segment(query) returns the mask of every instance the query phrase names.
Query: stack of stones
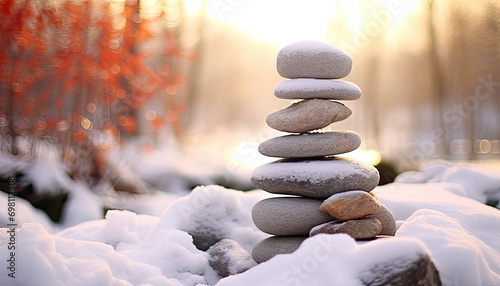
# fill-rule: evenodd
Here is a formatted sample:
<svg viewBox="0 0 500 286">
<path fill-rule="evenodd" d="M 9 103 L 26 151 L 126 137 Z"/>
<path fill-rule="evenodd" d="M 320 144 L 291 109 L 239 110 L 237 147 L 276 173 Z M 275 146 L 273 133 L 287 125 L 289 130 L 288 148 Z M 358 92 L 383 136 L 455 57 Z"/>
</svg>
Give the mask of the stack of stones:
<svg viewBox="0 0 500 286">
<path fill-rule="evenodd" d="M 271 193 L 288 195 L 269 198 L 256 203 L 252 211 L 252 217 L 255 224 L 259 229 L 272 235 L 257 244 L 253 250 L 252 257 L 259 263 L 267 260 L 278 254 L 292 253 L 307 237 L 322 233 L 330 234 L 345 233 L 356 239 L 369 239 L 385 235 L 394 236 L 396 228 L 394 216 L 370 191 L 377 186 L 380 178 L 377 169 L 370 165 L 350 159 L 336 156 L 357 149 L 361 143 L 360 137 L 352 131 L 336 131 L 324 132 L 320 130 L 331 124 L 349 118 L 352 110 L 336 100 L 355 100 L 361 98 L 361 91 L 358 86 L 350 82 L 339 80 L 350 73 L 352 66 L 352 60 L 349 55 L 331 45 L 315 41 L 302 41 L 285 46 L 277 55 L 277 70 L 281 76 L 290 79 L 278 84 L 274 91 L 275 97 L 292 100 L 302 100 L 267 116 L 266 122 L 271 128 L 291 134 L 273 138 L 259 144 L 259 152 L 266 156 L 283 158 L 254 169 L 251 179 L 256 187 Z"/>
</svg>

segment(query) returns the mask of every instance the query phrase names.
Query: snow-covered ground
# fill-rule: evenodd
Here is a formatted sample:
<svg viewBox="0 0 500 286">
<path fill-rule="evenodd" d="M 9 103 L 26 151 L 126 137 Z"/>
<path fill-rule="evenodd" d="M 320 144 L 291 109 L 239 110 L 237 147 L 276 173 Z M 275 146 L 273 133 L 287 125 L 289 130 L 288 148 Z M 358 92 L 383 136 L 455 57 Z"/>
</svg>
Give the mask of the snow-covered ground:
<svg viewBox="0 0 500 286">
<path fill-rule="evenodd" d="M 0 285 L 221 285 L 362 285 L 359 275 L 375 264 L 413 255 L 428 254 L 438 270 L 443 285 L 500 285 L 500 210 L 484 204 L 498 204 L 500 197 L 500 173 L 491 169 L 462 164 L 454 165 L 444 162 L 436 162 L 423 167 L 420 172 L 408 172 L 399 176 L 396 183 L 378 187 L 374 191 L 380 201 L 392 211 L 397 219 L 398 229 L 395 237 L 361 242 L 357 242 L 346 235 L 317 235 L 306 240 L 295 253 L 287 255 L 279 255 L 262 264 L 249 263 L 234 266 L 236 271 L 251 267 L 248 271 L 221 279 L 211 265 L 209 252 L 196 248 L 193 238 L 198 246 L 222 239 L 229 239 L 240 245 L 242 249 L 250 253 L 254 245 L 268 235 L 257 229 L 251 219 L 251 209 L 256 202 L 271 195 L 259 190 L 244 192 L 213 185 L 197 187 L 187 195 L 178 193 L 174 195 L 157 191 L 149 194 L 137 195 L 135 199 L 122 199 L 121 204 L 132 211 L 109 211 L 104 219 L 96 219 L 103 203 L 84 186 L 73 183 L 72 190 L 75 194 L 70 201 L 72 209 L 66 209 L 67 216 L 76 218 L 58 225 L 51 222 L 45 214 L 33 208 L 19 197 L 16 201 L 18 227 L 15 233 L 15 249 L 9 249 L 12 234 L 8 228 L 0 229 Z M 0 205 L 5 211 L 0 212 L 0 224 L 7 225 L 7 194 L 0 192 Z M 9 269 L 10 253 L 14 251 L 15 269 Z M 7 276 L 15 270 L 15 278 Z"/>
</svg>

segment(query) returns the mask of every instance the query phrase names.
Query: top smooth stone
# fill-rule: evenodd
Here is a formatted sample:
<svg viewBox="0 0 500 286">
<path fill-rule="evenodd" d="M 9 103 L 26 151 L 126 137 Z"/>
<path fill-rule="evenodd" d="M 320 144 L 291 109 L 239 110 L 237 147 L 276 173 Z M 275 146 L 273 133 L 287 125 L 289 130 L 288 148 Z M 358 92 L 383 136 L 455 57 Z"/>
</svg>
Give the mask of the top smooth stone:
<svg viewBox="0 0 500 286">
<path fill-rule="evenodd" d="M 274 89 L 274 95 L 279 98 L 286 99 L 308 99 L 312 98 L 340 100 L 356 100 L 360 98 L 362 93 L 360 88 L 355 84 L 351 82 L 340 80 L 309 79 L 293 79 L 281 82 L 276 85 Z"/>
<path fill-rule="evenodd" d="M 348 54 L 337 48 L 329 44 L 318 41 L 300 41 L 288 45 L 282 48 L 279 52 L 277 58 L 277 72 L 283 77 L 292 79 L 299 78 L 336 79 L 346 77 L 350 72 L 352 68 L 352 59 Z"/>
</svg>

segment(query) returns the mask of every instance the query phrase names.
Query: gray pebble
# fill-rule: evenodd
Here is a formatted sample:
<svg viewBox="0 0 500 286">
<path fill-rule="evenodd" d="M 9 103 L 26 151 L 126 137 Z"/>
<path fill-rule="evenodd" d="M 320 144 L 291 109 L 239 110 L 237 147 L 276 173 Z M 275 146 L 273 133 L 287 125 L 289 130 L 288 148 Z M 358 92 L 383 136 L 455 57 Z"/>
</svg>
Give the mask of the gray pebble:
<svg viewBox="0 0 500 286">
<path fill-rule="evenodd" d="M 359 135 L 351 131 L 336 131 L 334 132 L 316 133 L 294 134 L 272 138 L 261 143 L 258 148 L 259 152 L 265 156 L 287 158 L 296 158 L 319 157 L 341 154 L 355 150 L 360 146 L 361 142 Z"/>
<path fill-rule="evenodd" d="M 309 237 L 307 236 L 271 236 L 261 241 L 253 248 L 252 255 L 253 259 L 258 263 L 264 262 L 279 254 L 288 254 L 292 253 L 297 250 L 303 241 Z"/>
<path fill-rule="evenodd" d="M 251 181 L 256 187 L 271 193 L 297 195 L 307 197 L 325 199 L 336 193 L 354 190 L 360 190 L 369 192 L 377 186 L 380 178 L 377 169 L 370 165 L 351 159 L 333 156 L 332 157 L 320 158 L 315 160 L 309 159 L 282 159 L 261 166 L 255 169 L 251 176 Z"/>
<path fill-rule="evenodd" d="M 306 99 L 275 112 L 267 116 L 266 123 L 272 128 L 283 132 L 302 133 L 323 128 L 335 122 L 341 121 L 349 117 L 353 113 L 350 109 L 342 103 L 334 101 L 321 99 Z"/>
<path fill-rule="evenodd" d="M 274 89 L 274 95 L 279 98 L 286 99 L 308 99 L 313 98 L 339 100 L 356 100 L 360 98 L 362 94 L 361 89 L 355 84 L 351 82 L 339 80 L 304 79 L 296 79 L 284 81 L 277 84 Z"/>
<path fill-rule="evenodd" d="M 311 229 L 315 226 L 335 219 L 327 213 L 319 210 L 322 200 L 299 197 L 274 197 L 259 201 L 252 209 L 252 215 L 253 221 L 258 228 L 263 231 L 270 234 L 287 236 L 294 235 L 308 235 Z"/>
<path fill-rule="evenodd" d="M 218 242 L 209 248 L 207 252 L 209 255 L 209 265 L 215 270 L 219 276 L 224 277 L 241 273 L 256 265 L 256 264 L 251 255 L 235 241 L 230 239 L 223 239 Z"/>
</svg>

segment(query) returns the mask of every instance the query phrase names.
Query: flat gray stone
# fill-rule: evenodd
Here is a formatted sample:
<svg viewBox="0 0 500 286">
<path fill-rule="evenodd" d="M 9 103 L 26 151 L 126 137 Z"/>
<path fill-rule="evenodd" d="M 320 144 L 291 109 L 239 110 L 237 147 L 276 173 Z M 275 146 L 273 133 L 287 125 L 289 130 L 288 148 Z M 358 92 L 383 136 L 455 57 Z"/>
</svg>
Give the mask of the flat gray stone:
<svg viewBox="0 0 500 286">
<path fill-rule="evenodd" d="M 352 58 L 346 53 L 332 45 L 318 41 L 307 40 L 293 43 L 282 48 L 277 55 L 277 71 L 282 77 L 289 78 L 318 78 L 333 79 L 345 77 L 349 74 L 352 68 Z"/>
<path fill-rule="evenodd" d="M 376 168 L 370 165 L 351 159 L 333 156 L 328 158 L 308 159 L 299 160 L 297 159 L 282 159 L 261 166 L 255 169 L 251 176 L 251 181 L 256 187 L 271 193 L 297 195 L 307 197 L 325 199 L 336 193 L 354 190 L 360 190 L 368 192 L 374 189 L 377 185 L 379 181 L 379 174 Z"/>
<path fill-rule="evenodd" d="M 354 190 L 335 194 L 330 197 L 323 202 L 320 207 L 320 210 L 328 213 L 339 220 L 351 220 L 365 217 L 365 216 L 379 213 L 381 209 L 381 204 L 376 197 L 367 192 Z"/>
<path fill-rule="evenodd" d="M 296 79 L 284 81 L 277 84 L 274 89 L 274 95 L 279 98 L 286 99 L 309 99 L 313 98 L 339 100 L 356 100 L 360 98 L 362 93 L 360 88 L 355 84 L 351 82 L 339 80 L 304 79 Z"/>
<path fill-rule="evenodd" d="M 379 213 L 377 214 L 367 216 L 367 218 L 375 218 L 379 220 L 382 224 L 382 230 L 380 234 L 381 235 L 385 235 L 394 236 L 396 232 L 396 222 L 395 218 L 393 214 L 387 207 L 382 204 L 381 203 L 381 208 Z"/>
<path fill-rule="evenodd" d="M 382 225 L 380 221 L 374 218 L 362 218 L 353 220 L 328 222 L 317 226 L 311 229 L 310 235 L 313 236 L 321 233 L 330 234 L 345 233 L 356 239 L 363 239 L 374 238 L 380 233 L 382 229 Z"/>
<path fill-rule="evenodd" d="M 258 148 L 259 152 L 265 156 L 287 158 L 296 158 L 319 157 L 341 154 L 355 150 L 360 146 L 361 142 L 359 135 L 351 131 L 334 131 L 336 132 L 315 133 L 293 134 L 272 138 L 261 143 Z"/>
<path fill-rule="evenodd" d="M 306 99 L 275 112 L 267 116 L 266 123 L 272 128 L 280 131 L 294 133 L 302 133 L 323 128 L 335 122 L 341 121 L 349 117 L 353 113 L 350 109 L 342 103 L 334 101 L 322 99 Z"/>
<path fill-rule="evenodd" d="M 215 270 L 219 276 L 224 277 L 241 273 L 256 265 L 256 264 L 251 255 L 235 241 L 230 239 L 222 239 L 207 250 L 207 254 L 209 254 L 209 265 Z"/>
<path fill-rule="evenodd" d="M 253 221 L 258 228 L 264 232 L 274 235 L 291 236 L 304 235 L 308 235 L 311 229 L 315 226 L 335 219 L 327 213 L 319 210 L 322 200 L 299 197 L 275 197 L 262 200 L 255 204 L 252 210 L 252 215 Z"/>
<path fill-rule="evenodd" d="M 297 250 L 303 241 L 309 237 L 307 236 L 271 236 L 261 241 L 253 247 L 252 255 L 253 259 L 258 263 L 264 262 L 279 254 L 288 254 L 292 253 Z"/>
</svg>

